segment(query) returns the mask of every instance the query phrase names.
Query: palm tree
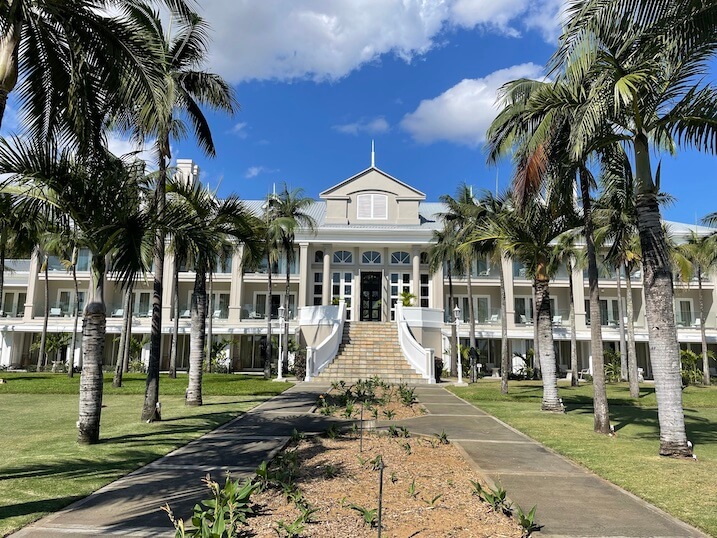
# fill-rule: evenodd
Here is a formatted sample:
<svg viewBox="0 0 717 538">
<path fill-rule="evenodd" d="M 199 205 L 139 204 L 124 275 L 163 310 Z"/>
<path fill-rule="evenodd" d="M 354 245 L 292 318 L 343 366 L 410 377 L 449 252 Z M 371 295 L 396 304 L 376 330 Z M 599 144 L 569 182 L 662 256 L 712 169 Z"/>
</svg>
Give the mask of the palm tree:
<svg viewBox="0 0 717 538">
<path fill-rule="evenodd" d="M 552 241 L 556 240 L 561 234 L 575 226 L 577 219 L 571 213 L 571 208 L 566 208 L 563 202 L 556 197 L 549 197 L 545 200 L 531 198 L 521 210 L 514 211 L 510 218 L 501 219 L 496 222 L 484 221 L 469 238 L 470 242 L 495 241 L 500 249 L 511 257 L 519 258 L 526 267 L 526 272 L 533 280 L 537 314 L 540 361 L 543 381 L 543 392 L 542 409 L 548 411 L 564 412 L 564 408 L 557 392 L 557 372 L 553 340 L 549 290 L 549 282 L 557 266 L 551 259 L 553 252 Z"/>
<path fill-rule="evenodd" d="M 77 226 L 80 244 L 91 251 L 91 291 L 84 311 L 83 340 L 84 357 L 80 385 L 80 399 L 78 427 L 78 443 L 96 443 L 99 439 L 103 379 L 102 368 L 106 330 L 106 309 L 104 299 L 104 285 L 107 256 L 112 255 L 114 269 L 121 283 L 126 283 L 148 269 L 143 263 L 151 246 L 152 215 L 156 215 L 155 211 L 137 211 L 136 199 L 139 186 L 127 164 L 108 153 L 97 154 L 83 158 L 74 156 L 67 147 L 60 148 L 52 141 L 40 142 L 15 139 L 11 142 L 0 140 L 0 173 L 12 174 L 9 180 L 15 194 L 35 203 L 35 214 L 64 214 Z"/>
<path fill-rule="evenodd" d="M 683 414 L 679 352 L 673 306 L 673 278 L 666 240 L 660 224 L 659 192 L 659 171 L 653 174 L 650 152 L 664 148 L 673 149 L 678 144 L 713 152 L 717 151 L 716 139 L 717 91 L 706 82 L 703 75 L 707 73 L 717 45 L 717 16 L 711 3 L 696 3 L 689 0 L 657 0 L 649 3 L 636 0 L 578 0 L 571 3 L 567 12 L 569 20 L 553 63 L 562 69 L 568 79 L 588 78 L 590 98 L 581 109 L 573 128 L 574 147 L 579 151 L 599 130 L 606 145 L 620 139 L 633 150 L 637 221 L 641 244 L 646 315 L 649 335 L 650 358 L 655 381 L 660 429 L 660 455 L 691 456 L 692 451 L 687 441 Z"/>
<path fill-rule="evenodd" d="M 462 259 L 457 252 L 456 232 L 455 227 L 451 222 L 444 220 L 442 230 L 433 230 L 433 243 L 428 251 L 430 275 L 434 275 L 445 263 L 449 286 L 449 317 L 453 322 L 451 326 L 451 376 L 457 376 L 458 352 L 458 343 L 457 330 L 453 316 L 453 310 L 458 304 L 454 297 L 453 280 L 453 270 L 462 271 Z"/>
<path fill-rule="evenodd" d="M 692 229 L 686 241 L 677 247 L 680 253 L 690 262 L 685 270 L 679 274 L 685 282 L 690 282 L 695 271 L 699 293 L 699 323 L 701 338 L 703 369 L 703 381 L 704 385 L 710 385 L 709 361 L 705 327 L 705 315 L 703 289 L 703 277 L 714 271 L 717 266 L 717 235 L 700 236 Z"/>
<path fill-rule="evenodd" d="M 182 10 L 172 10 L 172 20 L 178 19 L 178 29 L 175 35 L 164 31 L 159 15 L 143 5 L 132 11 L 136 21 L 142 28 L 141 34 L 153 45 L 152 55 L 161 70 L 161 78 L 150 98 L 137 101 L 136 107 L 118 120 L 117 125 L 133 131 L 139 141 L 154 137 L 158 168 L 155 203 L 160 220 L 165 210 L 165 204 L 168 163 L 171 158 L 171 142 L 186 135 L 188 128 L 183 118 L 190 123 L 198 146 L 209 156 L 215 156 L 215 148 L 208 121 L 202 112 L 203 106 L 233 114 L 237 105 L 232 88 L 218 75 L 198 70 L 207 57 L 209 26 L 198 15 Z M 165 240 L 165 230 L 159 229 L 156 234 L 155 245 L 150 352 L 142 421 L 158 420 L 159 377 L 161 340 L 161 322 Z"/>
<path fill-rule="evenodd" d="M 257 250 L 256 220 L 248 211 L 237 197 L 232 195 L 222 200 L 217 200 L 216 193 L 197 182 L 193 185 L 175 183 L 171 185 L 171 189 L 176 195 L 170 208 L 170 221 L 177 225 L 173 232 L 173 236 L 182 235 L 186 243 L 188 258 L 194 266 L 195 278 L 191 302 L 190 361 L 188 386 L 185 397 L 186 405 L 195 406 L 202 405 L 202 378 L 206 349 L 207 293 L 206 288 L 207 274 L 216 269 L 217 257 L 230 246 L 230 239 L 241 242 L 249 249 Z"/>
<path fill-rule="evenodd" d="M 571 386 L 578 386 L 578 364 L 575 313 L 574 286 L 572 275 L 575 268 L 583 267 L 584 263 L 584 250 L 576 245 L 577 235 L 574 230 L 569 230 L 559 236 L 553 250 L 553 259 L 554 263 L 565 265 L 568 274 L 570 307 L 569 318 L 569 322 L 571 337 L 570 341 L 571 357 L 570 365 L 571 369 Z"/>
<path fill-rule="evenodd" d="M 77 0 L 59 3 L 53 0 L 18 0 L 0 3 L 0 126 L 3 119 L 8 97 L 17 93 L 17 100 L 27 121 L 26 126 L 33 137 L 44 138 L 59 134 L 81 146 L 100 143 L 104 120 L 122 107 L 130 106 L 137 97 L 151 95 L 160 80 L 155 64 L 148 60 L 148 44 L 132 14 L 141 2 L 134 0 L 121 0 L 113 3 L 118 9 L 115 16 L 108 14 L 106 0 Z M 185 0 L 167 0 L 160 3 L 183 13 L 189 11 Z"/>
<path fill-rule="evenodd" d="M 468 243 L 467 240 L 476 228 L 479 218 L 483 212 L 473 195 L 471 187 L 464 183 L 458 187 L 455 199 L 449 195 L 443 195 L 438 198 L 448 209 L 437 216 L 446 223 L 450 223 L 456 231 L 456 242 L 469 246 L 458 249 L 461 259 L 461 265 L 465 270 L 469 310 L 469 343 L 470 349 L 474 350 L 476 346 L 475 327 L 475 309 L 473 300 L 472 281 L 473 264 L 478 253 L 476 246 L 472 243 Z M 471 360 L 471 381 L 475 381 L 475 366 Z"/>
<path fill-rule="evenodd" d="M 494 162 L 518 148 L 516 155 L 517 166 L 514 183 L 518 205 L 522 206 L 527 198 L 536 196 L 546 179 L 550 178 L 555 192 L 562 190 L 564 195 L 572 194 L 576 185 L 580 194 L 588 273 L 590 319 L 600 320 L 598 268 L 593 229 L 591 190 L 596 187 L 589 159 L 595 150 L 598 137 L 576 149 L 572 140 L 572 128 L 577 112 L 589 96 L 583 81 L 565 81 L 560 79 L 552 83 L 520 79 L 508 83 L 501 88 L 500 104 L 501 111 L 490 127 L 487 135 L 488 147 L 488 162 Z M 594 431 L 605 434 L 610 434 L 609 412 L 604 375 L 602 333 L 600 323 L 590 323 L 593 383 Z"/>
<path fill-rule="evenodd" d="M 291 264 L 296 261 L 295 248 L 295 230 L 300 230 L 315 233 L 316 221 L 307 211 L 313 204 L 313 199 L 304 196 L 304 190 L 299 188 L 289 191 L 285 182 L 283 188 L 276 197 L 273 206 L 274 217 L 280 219 L 282 223 L 280 230 L 281 238 L 280 243 L 286 266 L 286 286 L 284 300 L 284 310 L 288 320 L 281 329 L 284 333 L 283 357 L 281 359 L 284 364 L 284 371 L 288 371 L 288 353 L 289 331 L 288 326 Z"/>
<path fill-rule="evenodd" d="M 501 306 L 501 393 L 508 394 L 508 381 L 511 370 L 511 363 L 508 345 L 507 322 L 507 309 L 505 287 L 505 279 L 503 261 L 507 257 L 501 248 L 499 240 L 486 240 L 476 243 L 478 250 L 490 257 L 499 269 Z M 512 219 L 513 208 L 508 194 L 496 196 L 485 190 L 478 203 L 483 210 L 482 220 L 488 222 L 488 226 L 492 227 L 498 230 L 503 228 L 505 219 Z"/>
</svg>

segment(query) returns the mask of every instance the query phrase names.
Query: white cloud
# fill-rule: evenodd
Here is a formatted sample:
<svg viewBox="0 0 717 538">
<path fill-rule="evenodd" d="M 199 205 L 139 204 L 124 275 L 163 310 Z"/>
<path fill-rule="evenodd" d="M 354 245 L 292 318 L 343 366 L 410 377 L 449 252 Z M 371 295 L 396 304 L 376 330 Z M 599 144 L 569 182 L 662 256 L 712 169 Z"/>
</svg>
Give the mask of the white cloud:
<svg viewBox="0 0 717 538">
<path fill-rule="evenodd" d="M 245 139 L 248 135 L 246 129 L 249 123 L 244 122 L 240 122 L 235 124 L 229 132 L 232 134 L 236 135 L 240 138 Z"/>
<path fill-rule="evenodd" d="M 428 143 L 443 140 L 474 147 L 484 142 L 486 130 L 497 114 L 496 98 L 498 89 L 507 82 L 519 78 L 541 78 L 542 67 L 531 63 L 527 63 L 499 70 L 479 79 L 465 79 L 435 98 L 422 101 L 414 112 L 407 114 L 401 122 L 401 127 L 410 133 L 415 140 L 422 143 Z"/>
<path fill-rule="evenodd" d="M 252 178 L 256 177 L 261 174 L 277 172 L 278 170 L 269 168 L 262 166 L 250 166 L 245 173 L 245 178 Z"/>
<path fill-rule="evenodd" d="M 113 155 L 122 156 L 134 152 L 138 152 L 135 157 L 146 162 L 150 169 L 157 169 L 157 160 L 153 151 L 154 141 L 149 141 L 142 147 L 137 146 L 133 141 L 122 137 L 115 133 L 111 133 L 108 137 L 108 148 Z"/>
<path fill-rule="evenodd" d="M 210 67 L 234 83 L 249 80 L 281 80 L 310 79 L 319 81 L 340 79 L 365 64 L 379 59 L 382 55 L 393 54 L 408 61 L 423 54 L 442 41 L 441 34 L 447 27 L 456 26 L 471 29 L 476 27 L 506 35 L 518 36 L 521 30 L 534 28 L 547 36 L 556 34 L 548 30 L 555 8 L 562 0 L 415 0 L 360 0 L 328 2 L 324 0 L 213 0 L 204 4 L 202 13 L 213 28 Z"/>
<path fill-rule="evenodd" d="M 336 131 L 346 134 L 357 135 L 360 133 L 375 134 L 381 134 L 389 131 L 390 127 L 387 121 L 382 117 L 378 117 L 370 120 L 365 120 L 363 119 L 353 123 L 337 125 L 333 127 Z"/>
</svg>

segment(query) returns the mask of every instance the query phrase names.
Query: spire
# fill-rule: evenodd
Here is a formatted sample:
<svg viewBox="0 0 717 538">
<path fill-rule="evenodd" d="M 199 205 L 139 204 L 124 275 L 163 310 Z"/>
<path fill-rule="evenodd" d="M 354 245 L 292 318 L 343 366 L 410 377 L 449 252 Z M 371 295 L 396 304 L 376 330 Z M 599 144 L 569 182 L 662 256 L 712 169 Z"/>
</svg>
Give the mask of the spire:
<svg viewBox="0 0 717 538">
<path fill-rule="evenodd" d="M 375 166 L 375 149 L 374 140 L 372 140 L 371 149 L 371 167 L 374 168 Z"/>
</svg>

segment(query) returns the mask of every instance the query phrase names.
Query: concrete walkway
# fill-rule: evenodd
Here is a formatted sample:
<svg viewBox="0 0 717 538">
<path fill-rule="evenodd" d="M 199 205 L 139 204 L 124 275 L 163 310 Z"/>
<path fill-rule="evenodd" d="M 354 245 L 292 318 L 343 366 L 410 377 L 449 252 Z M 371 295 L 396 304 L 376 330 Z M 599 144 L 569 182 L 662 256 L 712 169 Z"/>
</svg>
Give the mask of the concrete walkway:
<svg viewBox="0 0 717 538">
<path fill-rule="evenodd" d="M 57 536 L 90 537 L 114 535 L 136 537 L 175 536 L 170 521 L 160 507 L 169 502 L 176 516 L 187 518 L 197 502 L 208 497 L 208 490 L 201 480 L 208 472 L 222 485 L 227 471 L 235 478 L 250 477 L 262 461 L 270 459 L 286 443 L 294 429 L 308 433 L 325 431 L 331 419 L 309 413 L 319 394 L 327 390 L 328 386 L 316 384 L 300 384 L 265 402 L 245 414 L 162 458 L 112 483 L 61 511 L 46 517 L 14 534 L 15 537 L 53 537 Z"/>
<path fill-rule="evenodd" d="M 414 432 L 430 435 L 445 430 L 450 440 L 463 450 L 478 472 L 506 488 L 510 498 L 527 510 L 537 504 L 537 522 L 543 526 L 537 537 L 701 537 L 705 535 L 554 453 L 491 416 L 467 403 L 441 387 L 419 385 L 416 395 L 429 411 L 427 415 L 392 423 L 404 425 Z M 187 517 L 195 503 L 207 497 L 207 489 L 200 481 L 208 472 L 222 483 L 227 470 L 236 478 L 251 476 L 261 461 L 270 459 L 285 444 L 294 429 L 308 433 L 325 431 L 332 419 L 309 413 L 319 394 L 328 390 L 328 386 L 310 383 L 298 385 L 195 441 L 78 501 L 64 510 L 46 517 L 16 533 L 15 537 L 41 537 L 67 536 L 80 537 L 118 535 L 131 537 L 174 536 L 169 520 L 159 507 L 168 502 L 178 516 Z"/>
<path fill-rule="evenodd" d="M 537 523 L 545 526 L 535 537 L 672 537 L 676 538 L 702 537 L 706 535 L 558 455 L 505 424 L 440 387 L 434 386 L 419 386 L 416 391 L 418 399 L 428 410 L 430 414 L 393 423 L 405 426 L 413 432 L 431 435 L 445 430 L 449 440 L 461 447 L 479 471 L 506 489 L 509 497 L 526 511 L 537 504 Z"/>
</svg>

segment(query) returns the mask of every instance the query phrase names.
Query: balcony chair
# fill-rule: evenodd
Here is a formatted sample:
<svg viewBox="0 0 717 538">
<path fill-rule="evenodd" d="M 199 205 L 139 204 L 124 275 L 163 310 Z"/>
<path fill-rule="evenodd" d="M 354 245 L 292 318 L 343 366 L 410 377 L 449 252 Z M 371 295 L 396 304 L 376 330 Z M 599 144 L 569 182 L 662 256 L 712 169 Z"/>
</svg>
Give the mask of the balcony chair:
<svg viewBox="0 0 717 538">
<path fill-rule="evenodd" d="M 52 317 L 58 317 L 62 316 L 62 309 L 60 308 L 50 308 L 49 315 Z"/>
</svg>

